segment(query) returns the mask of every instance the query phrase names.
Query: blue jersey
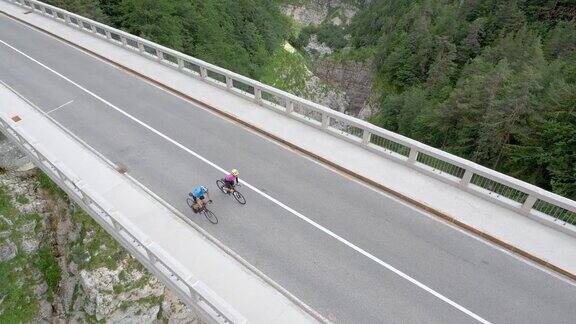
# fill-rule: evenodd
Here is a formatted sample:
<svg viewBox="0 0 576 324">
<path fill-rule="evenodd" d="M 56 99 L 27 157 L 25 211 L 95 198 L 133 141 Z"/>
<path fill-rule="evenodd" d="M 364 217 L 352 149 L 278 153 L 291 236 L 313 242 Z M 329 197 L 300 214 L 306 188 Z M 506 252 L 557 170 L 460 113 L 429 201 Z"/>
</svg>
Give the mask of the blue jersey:
<svg viewBox="0 0 576 324">
<path fill-rule="evenodd" d="M 206 188 L 202 186 L 198 186 L 192 191 L 192 195 L 197 198 L 203 197 L 207 190 Z"/>
</svg>

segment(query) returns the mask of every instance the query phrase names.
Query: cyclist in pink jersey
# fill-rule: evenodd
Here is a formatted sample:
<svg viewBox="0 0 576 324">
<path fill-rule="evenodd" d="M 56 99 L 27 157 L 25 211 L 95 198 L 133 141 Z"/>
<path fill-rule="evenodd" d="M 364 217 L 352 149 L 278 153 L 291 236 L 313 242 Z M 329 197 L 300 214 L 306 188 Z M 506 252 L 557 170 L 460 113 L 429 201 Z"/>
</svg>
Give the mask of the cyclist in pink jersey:
<svg viewBox="0 0 576 324">
<path fill-rule="evenodd" d="M 233 190 L 235 186 L 239 184 L 239 178 L 238 180 L 239 173 L 237 169 L 232 169 L 230 173 L 224 177 L 225 186 L 223 188 L 228 192 L 232 191 Z"/>
</svg>

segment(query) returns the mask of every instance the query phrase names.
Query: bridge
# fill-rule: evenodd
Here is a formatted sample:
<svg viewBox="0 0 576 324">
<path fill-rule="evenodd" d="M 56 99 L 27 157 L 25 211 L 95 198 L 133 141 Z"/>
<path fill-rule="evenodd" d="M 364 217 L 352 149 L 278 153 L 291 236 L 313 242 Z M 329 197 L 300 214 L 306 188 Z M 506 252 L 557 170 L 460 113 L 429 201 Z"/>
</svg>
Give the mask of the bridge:
<svg viewBox="0 0 576 324">
<path fill-rule="evenodd" d="M 576 228 L 576 203 L 454 156 L 137 37 L 37 1 L 0 0 L 0 128 L 99 223 L 208 322 L 255 323 L 339 322 L 354 323 L 422 322 L 431 323 L 572 323 L 576 317 Z M 211 207 L 221 221 L 216 226 L 190 212 L 184 198 L 193 185 L 204 184 L 215 189 L 214 181 L 232 167 L 239 168 L 247 204 L 240 207 L 230 198 L 213 193 L 215 204 Z"/>
</svg>

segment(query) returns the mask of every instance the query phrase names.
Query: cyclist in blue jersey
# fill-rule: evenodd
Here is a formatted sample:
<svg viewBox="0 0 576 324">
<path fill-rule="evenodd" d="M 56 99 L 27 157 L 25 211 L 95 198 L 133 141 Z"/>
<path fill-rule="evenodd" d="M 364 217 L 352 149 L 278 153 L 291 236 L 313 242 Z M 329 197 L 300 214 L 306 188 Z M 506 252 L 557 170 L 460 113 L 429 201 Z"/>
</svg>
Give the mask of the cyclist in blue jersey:
<svg viewBox="0 0 576 324">
<path fill-rule="evenodd" d="M 194 202 L 193 209 L 196 214 L 201 208 L 202 208 L 207 198 L 209 203 L 213 202 L 211 201 L 208 189 L 204 186 L 200 185 L 193 189 L 193 191 L 188 195 L 193 198 Z"/>
</svg>

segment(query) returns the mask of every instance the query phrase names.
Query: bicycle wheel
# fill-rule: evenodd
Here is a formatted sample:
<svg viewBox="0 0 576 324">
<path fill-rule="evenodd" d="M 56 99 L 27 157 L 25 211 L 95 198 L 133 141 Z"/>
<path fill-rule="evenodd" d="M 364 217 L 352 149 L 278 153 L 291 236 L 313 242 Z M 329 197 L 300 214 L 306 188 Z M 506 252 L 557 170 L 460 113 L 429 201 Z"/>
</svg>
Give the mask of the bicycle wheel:
<svg viewBox="0 0 576 324">
<path fill-rule="evenodd" d="M 216 181 L 217 186 L 221 191 L 222 193 L 226 193 L 225 189 L 224 191 L 225 183 L 220 179 Z"/>
<path fill-rule="evenodd" d="M 186 201 L 189 207 L 192 209 L 193 207 L 194 202 L 192 198 L 187 198 Z"/>
<path fill-rule="evenodd" d="M 217 224 L 218 223 L 218 219 L 217 218 L 213 212 L 205 208 L 204 209 L 204 214 L 207 219 L 213 224 Z"/>
<path fill-rule="evenodd" d="M 239 192 L 235 190 L 233 193 L 234 198 L 238 201 L 238 203 L 242 204 L 242 205 L 246 204 L 246 201 L 243 195 Z"/>
</svg>

